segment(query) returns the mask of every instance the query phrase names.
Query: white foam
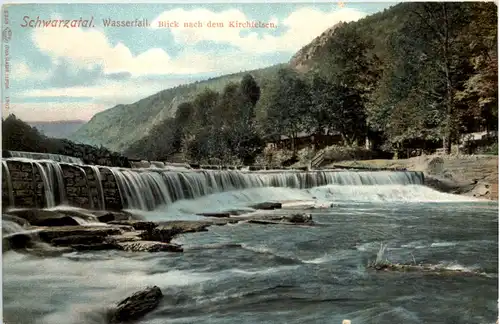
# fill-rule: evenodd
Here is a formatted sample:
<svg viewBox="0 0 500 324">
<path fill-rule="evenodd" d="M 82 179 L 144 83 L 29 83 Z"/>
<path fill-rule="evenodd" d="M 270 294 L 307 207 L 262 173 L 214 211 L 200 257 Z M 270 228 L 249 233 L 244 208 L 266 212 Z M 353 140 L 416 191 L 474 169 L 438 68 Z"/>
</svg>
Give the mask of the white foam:
<svg viewBox="0 0 500 324">
<path fill-rule="evenodd" d="M 458 243 L 454 242 L 435 242 L 437 243 L 433 243 L 429 246 L 432 247 L 447 247 L 454 246 Z"/>
<path fill-rule="evenodd" d="M 357 202 L 372 202 L 376 203 L 385 202 L 406 202 L 410 203 L 415 202 L 475 202 L 482 201 L 476 198 L 439 192 L 423 185 L 374 185 L 370 186 L 330 185 L 310 189 L 309 191 L 322 200 Z"/>
<path fill-rule="evenodd" d="M 302 260 L 302 262 L 310 264 L 321 264 L 326 263 L 333 260 L 334 259 L 332 256 L 325 254 L 324 256 L 316 258 L 309 260 Z"/>
</svg>

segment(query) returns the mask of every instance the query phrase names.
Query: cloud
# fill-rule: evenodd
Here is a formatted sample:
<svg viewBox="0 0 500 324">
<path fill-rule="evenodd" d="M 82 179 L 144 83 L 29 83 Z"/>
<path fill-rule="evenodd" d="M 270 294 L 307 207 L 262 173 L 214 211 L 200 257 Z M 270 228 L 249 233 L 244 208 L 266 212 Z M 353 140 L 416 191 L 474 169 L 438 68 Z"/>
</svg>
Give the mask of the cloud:
<svg viewBox="0 0 500 324">
<path fill-rule="evenodd" d="M 87 86 L 59 87 L 55 87 L 47 89 L 31 89 L 20 93 L 14 98 L 9 111 L 3 110 L 4 116 L 11 112 L 23 120 L 30 121 L 42 121 L 74 119 L 88 120 L 97 113 L 120 104 L 130 104 L 163 90 L 169 88 L 182 84 L 193 82 L 193 78 L 186 78 L 180 77 L 171 79 L 162 78 L 153 80 L 146 78 L 138 78 L 119 81 L 108 79 L 97 84 Z"/>
<path fill-rule="evenodd" d="M 69 87 L 56 87 L 45 89 L 31 89 L 20 93 L 20 98 L 28 99 L 49 100 L 53 100 L 53 98 L 92 98 L 92 102 L 102 106 L 109 108 L 118 104 L 128 104 L 133 103 L 141 99 L 168 88 L 174 87 L 178 85 L 187 83 L 191 81 L 190 79 L 180 78 L 153 80 L 138 78 L 122 81 L 106 80 L 94 85 L 84 85 Z"/>
<path fill-rule="evenodd" d="M 207 27 L 195 28 L 171 28 L 175 41 L 185 46 L 174 58 L 162 48 L 151 48 L 137 55 L 133 55 L 130 49 L 122 42 L 112 44 L 103 31 L 95 29 L 67 28 L 45 28 L 35 29 L 32 36 L 33 41 L 39 50 L 48 55 L 54 60 L 63 60 L 76 67 L 91 71 L 101 66 L 104 74 L 114 74 L 127 73 L 133 76 L 222 72 L 226 73 L 262 67 L 266 65 L 258 56 L 265 53 L 285 52 L 292 54 L 327 29 L 340 21 L 353 21 L 366 15 L 362 12 L 351 9 L 345 9 L 326 12 L 306 7 L 293 12 L 280 23 L 275 17 L 271 20 L 285 28 L 282 35 L 275 36 L 265 29 L 259 30 L 264 33 L 260 35 L 253 29 L 246 29 L 247 33 L 243 35 L 243 28 L 211 28 Z M 161 13 L 153 22 L 152 27 L 160 21 L 175 21 L 184 22 L 201 20 L 205 22 L 209 21 L 226 22 L 233 20 L 246 21 L 247 17 L 243 12 L 234 9 L 218 12 L 202 9 L 187 10 L 175 9 Z M 201 44 L 208 41 L 228 45 L 233 49 L 199 51 L 189 47 Z"/>
<path fill-rule="evenodd" d="M 195 9 L 191 10 L 177 9 L 162 12 L 152 23 L 150 28 L 159 29 L 159 22 L 178 21 L 181 25 L 177 28 L 170 28 L 176 42 L 188 45 L 193 45 L 205 41 L 212 41 L 218 43 L 226 43 L 237 47 L 245 52 L 258 54 L 279 51 L 294 52 L 298 50 L 330 27 L 342 21 L 347 22 L 354 21 L 364 17 L 367 14 L 357 10 L 347 8 L 326 12 L 308 7 L 304 7 L 295 11 L 282 21 L 273 18 L 269 21 L 274 23 L 285 29 L 284 33 L 278 36 L 274 35 L 267 29 L 259 29 L 262 35 L 257 34 L 256 29 L 230 27 L 230 21 L 237 21 L 244 22 L 250 20 L 243 12 L 234 9 L 216 12 L 205 9 Z M 208 22 L 222 22 L 225 27 L 213 28 L 208 27 L 196 28 L 184 27 L 184 23 L 201 21 L 206 26 Z M 243 36 L 242 31 L 251 31 Z"/>
<path fill-rule="evenodd" d="M 194 50 L 186 49 L 178 54 L 175 58 L 170 56 L 167 52 L 160 48 L 152 48 L 138 55 L 134 56 L 126 45 L 122 43 L 112 45 L 103 32 L 96 30 L 70 29 L 58 28 L 50 29 L 36 29 L 33 33 L 33 41 L 39 50 L 48 55 L 55 61 L 62 60 L 77 68 L 91 70 L 101 67 L 104 74 L 121 74 L 125 73 L 134 76 L 172 74 L 188 74 L 218 72 L 233 72 L 237 70 L 243 70 L 265 66 L 266 62 L 261 62 L 250 55 L 239 54 L 232 51 L 213 51 L 199 52 Z"/>
<path fill-rule="evenodd" d="M 2 116 L 6 116 L 10 113 L 14 114 L 19 118 L 27 122 L 34 121 L 74 120 L 88 120 L 97 113 L 109 107 L 102 104 L 94 103 L 71 102 L 65 103 L 58 102 L 36 103 L 21 103 L 11 102 L 8 112 L 4 107 L 2 112 Z"/>
<path fill-rule="evenodd" d="M 16 94 L 15 98 L 31 102 L 24 103 L 11 103 L 11 110 L 22 118 L 29 120 L 43 115 L 46 120 L 71 119 L 87 119 L 97 112 L 118 104 L 129 104 L 167 88 L 182 84 L 193 82 L 193 75 L 205 75 L 224 74 L 264 67 L 275 63 L 278 56 L 284 62 L 294 53 L 330 27 L 341 21 L 352 21 L 366 16 L 363 12 L 347 9 L 324 12 L 307 6 L 293 12 L 280 22 L 276 17 L 269 20 L 278 25 L 280 29 L 204 28 L 178 28 L 169 30 L 182 50 L 174 56 L 158 46 L 135 55 L 124 42 L 113 43 L 102 30 L 74 28 L 37 28 L 32 31 L 32 41 L 39 50 L 51 58 L 53 68 L 48 71 L 33 71 L 26 62 L 12 62 L 11 80 L 24 79 L 27 84 L 35 79 L 34 87 L 25 87 L 26 91 Z M 249 18 L 242 12 L 236 9 L 217 12 L 204 9 L 185 10 L 176 9 L 161 13 L 155 20 L 193 21 L 197 20 L 227 22 L 231 20 L 245 21 Z M 79 102 L 83 98 L 91 98 L 91 102 Z M 48 101 L 43 104 L 32 101 Z M 218 45 L 211 48 L 204 45 Z M 60 103 L 64 99 L 70 103 Z"/>
<path fill-rule="evenodd" d="M 46 76 L 47 71 L 33 71 L 26 62 L 22 61 L 14 61 L 11 65 L 10 78 L 15 81 L 21 80 L 32 79 L 40 80 L 45 78 Z"/>
</svg>

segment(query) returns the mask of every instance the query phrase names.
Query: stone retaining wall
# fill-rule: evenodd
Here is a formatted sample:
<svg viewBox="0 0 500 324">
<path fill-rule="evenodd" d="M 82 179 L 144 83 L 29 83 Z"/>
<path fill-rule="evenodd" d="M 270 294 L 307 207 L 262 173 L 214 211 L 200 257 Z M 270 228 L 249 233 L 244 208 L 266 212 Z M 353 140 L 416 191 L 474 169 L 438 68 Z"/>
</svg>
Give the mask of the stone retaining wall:
<svg viewBox="0 0 500 324">
<path fill-rule="evenodd" d="M 34 197 L 35 195 L 33 179 L 33 169 L 32 165 L 24 163 L 8 161 L 7 164 L 10 172 L 13 189 L 14 197 L 14 205 L 27 205 L 36 206 Z"/>
<path fill-rule="evenodd" d="M 56 178 L 54 177 L 52 192 L 54 193 L 55 205 L 63 204 L 67 204 L 71 206 L 90 209 L 122 210 L 122 204 L 119 191 L 114 176 L 108 168 L 102 167 L 99 169 L 101 174 L 101 180 L 97 179 L 96 174 L 90 166 L 77 166 L 68 164 L 60 163 L 65 189 L 65 201 L 61 201 L 57 184 Z M 46 191 L 40 170 L 36 163 L 7 160 L 6 162 L 10 173 L 15 207 L 24 208 L 39 208 L 48 207 L 46 199 Z M 7 179 L 7 175 L 4 168 L 2 168 L 2 204 L 3 208 L 10 207 L 8 184 Z M 103 193 L 100 192 L 99 181 L 102 183 Z M 39 164 L 42 168 L 43 162 Z M 104 197 L 104 206 L 102 201 Z"/>
<path fill-rule="evenodd" d="M 88 209 L 91 208 L 90 193 L 86 174 L 84 169 L 80 167 L 67 164 L 60 164 L 63 172 L 63 177 L 66 190 L 66 198 L 69 205 Z"/>
<path fill-rule="evenodd" d="M 106 210 L 121 210 L 123 205 L 121 195 L 115 177 L 111 171 L 107 168 L 99 168 L 101 176 L 101 180 L 102 184 Z"/>
</svg>

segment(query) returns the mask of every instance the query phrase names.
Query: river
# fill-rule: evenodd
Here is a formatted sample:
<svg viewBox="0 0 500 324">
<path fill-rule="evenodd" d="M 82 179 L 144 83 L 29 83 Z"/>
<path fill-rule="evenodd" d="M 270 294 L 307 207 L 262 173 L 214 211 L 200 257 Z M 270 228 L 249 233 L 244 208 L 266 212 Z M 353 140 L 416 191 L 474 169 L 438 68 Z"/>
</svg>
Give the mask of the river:
<svg viewBox="0 0 500 324">
<path fill-rule="evenodd" d="M 3 255 L 3 313 L 5 323 L 52 323 L 79 324 L 104 323 L 104 314 L 109 306 L 147 285 L 158 285 L 165 295 L 159 307 L 141 320 L 143 324 L 178 323 L 334 323 L 349 319 L 353 324 L 376 323 L 494 323 L 497 318 L 498 280 L 498 202 L 485 202 L 466 197 L 440 193 L 421 185 L 383 185 L 330 185 L 305 189 L 277 188 L 252 188 L 212 194 L 194 199 L 177 201 L 169 206 L 142 213 L 147 219 L 197 219 L 196 212 L 242 206 L 271 199 L 304 201 L 308 199 L 333 204 L 332 208 L 311 211 L 316 227 L 265 226 L 243 223 L 210 228 L 208 232 L 183 235 L 175 240 L 184 246 L 184 253 L 130 253 L 118 251 L 74 252 L 59 257 L 41 258 L 10 251 Z M 365 267 L 375 259 L 382 243 L 387 245 L 385 257 L 392 262 L 437 264 L 444 268 L 474 270 L 477 275 L 440 275 L 415 272 L 376 272 Z"/>
</svg>

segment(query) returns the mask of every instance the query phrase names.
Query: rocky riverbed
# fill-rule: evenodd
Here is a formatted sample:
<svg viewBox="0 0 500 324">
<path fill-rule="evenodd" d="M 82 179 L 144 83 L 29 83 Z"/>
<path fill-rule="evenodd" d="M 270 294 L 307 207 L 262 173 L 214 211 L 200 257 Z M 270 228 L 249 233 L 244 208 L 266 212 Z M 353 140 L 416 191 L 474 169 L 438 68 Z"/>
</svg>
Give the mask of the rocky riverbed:
<svg viewBox="0 0 500 324">
<path fill-rule="evenodd" d="M 293 212 L 293 208 L 287 209 L 281 209 L 282 203 L 263 203 L 253 206 L 257 209 L 251 213 L 246 210 L 231 210 L 220 212 L 209 212 L 200 214 L 207 219 L 188 221 L 184 220 L 162 221 L 155 222 L 143 220 L 139 216 L 125 211 L 115 212 L 92 211 L 80 209 L 14 209 L 3 214 L 3 220 L 16 224 L 23 230 L 11 231 L 4 229 L 3 244 L 3 251 L 14 250 L 43 255 L 56 255 L 73 251 L 118 250 L 134 252 L 157 252 L 161 251 L 176 252 L 183 252 L 182 246 L 171 242 L 176 236 L 188 233 L 207 231 L 210 226 L 220 226 L 232 223 L 245 222 L 267 225 L 300 225 L 313 226 L 314 222 L 310 214 Z"/>
<path fill-rule="evenodd" d="M 351 309 L 344 309 L 343 298 L 363 287 L 348 303 L 357 303 L 355 309 L 365 309 L 385 298 L 389 290 L 388 301 L 404 300 L 393 296 L 403 287 L 409 288 L 402 296 L 412 303 L 431 300 L 441 311 L 450 305 L 462 309 L 467 303 L 454 295 L 458 288 L 467 296 L 480 299 L 485 308 L 482 322 L 488 322 L 491 296 L 497 293 L 492 287 L 495 280 L 497 235 L 490 223 L 497 218 L 497 210 L 490 208 L 487 202 L 456 204 L 394 204 L 386 203 L 368 205 L 337 200 L 333 203 L 319 203 L 320 192 L 315 191 L 310 200 L 266 201 L 257 198 L 240 204 L 216 205 L 214 197 L 198 200 L 196 212 L 190 211 L 191 220 L 160 220 L 146 213 L 138 215 L 131 211 L 97 211 L 65 207 L 49 209 L 12 209 L 3 212 L 3 228 L 4 266 L 6 270 L 6 320 L 15 323 L 127 323 L 139 321 L 143 323 L 164 323 L 186 316 L 186 323 L 214 321 L 198 318 L 215 314 L 246 323 L 254 323 L 254 316 L 246 322 L 237 316 L 262 304 L 262 318 L 272 316 L 271 321 L 293 323 L 293 317 L 314 313 L 303 304 L 328 307 L 325 313 L 351 317 Z M 387 242 L 391 248 L 386 258 L 381 247 L 375 263 L 366 263 L 372 260 L 380 242 Z M 298 311 L 283 320 L 282 305 L 291 306 Z M 414 296 L 414 284 L 430 291 L 425 295 Z M 434 314 L 435 310 L 421 310 L 420 305 L 416 305 L 422 320 L 428 323 L 425 311 Z M 164 219 L 176 216 L 174 209 L 164 210 Z M 452 300 L 433 299 L 439 292 Z M 375 311 L 386 315 L 390 309 L 382 308 Z M 337 317 L 323 321 L 322 322 L 342 322 Z M 394 321 L 403 322 L 404 313 Z M 301 318 L 297 323 L 307 322 L 309 318 Z M 366 301 L 366 296 L 377 296 L 372 300 Z M 275 314 L 269 312 L 274 306 L 277 310 Z M 304 300 L 296 304 L 298 295 Z"/>
</svg>

